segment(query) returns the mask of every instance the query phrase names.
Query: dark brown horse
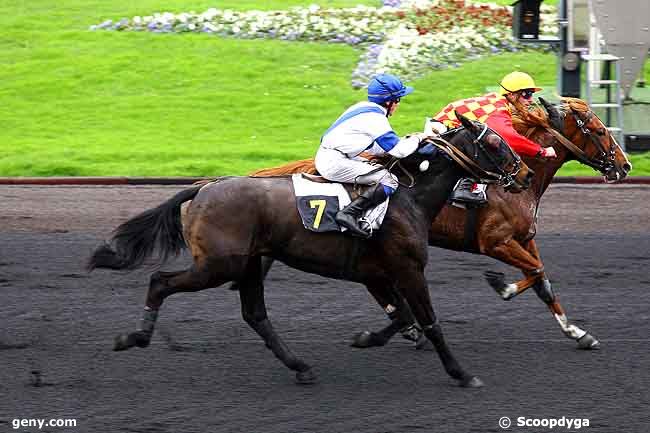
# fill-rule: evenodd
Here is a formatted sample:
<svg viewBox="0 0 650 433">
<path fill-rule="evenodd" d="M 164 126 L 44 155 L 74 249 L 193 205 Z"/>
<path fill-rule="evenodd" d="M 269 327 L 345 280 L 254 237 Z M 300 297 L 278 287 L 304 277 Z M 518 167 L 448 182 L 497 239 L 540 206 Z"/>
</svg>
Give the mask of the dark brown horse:
<svg viewBox="0 0 650 433">
<path fill-rule="evenodd" d="M 291 177 L 260 178 L 246 177 L 223 178 L 204 186 L 196 186 L 180 192 L 166 202 L 127 221 L 117 228 L 110 242 L 98 248 L 89 261 L 88 268 L 132 269 L 141 265 L 157 246 L 163 259 L 188 245 L 194 262 L 187 270 L 175 272 L 155 272 L 151 278 L 141 325 L 135 332 L 117 337 L 114 350 L 149 346 L 159 309 L 166 298 L 174 293 L 199 291 L 233 281 L 238 283 L 243 318 L 262 338 L 269 349 L 290 369 L 295 371 L 298 383 L 314 382 L 315 377 L 309 365 L 293 354 L 276 333 L 267 316 L 261 267 L 262 255 L 280 260 L 295 268 L 328 277 L 358 282 L 377 290 L 397 290 L 405 299 L 427 338 L 431 340 L 448 374 L 463 386 L 474 387 L 482 385 L 481 381 L 463 370 L 448 348 L 433 310 L 423 270 L 427 261 L 427 232 L 434 217 L 444 205 L 454 185 L 465 172 L 454 160 L 431 145 L 400 161 L 406 171 L 414 174 L 415 186 L 399 188 L 392 198 L 381 229 L 371 239 L 363 240 L 340 233 L 315 233 L 305 229 L 296 210 Z M 531 174 L 501 138 L 483 125 L 462 118 L 464 127 L 450 134 L 449 142 L 484 169 L 496 172 L 498 180 L 523 189 L 530 181 Z M 180 206 L 188 200 L 193 200 L 187 209 L 185 229 L 181 229 Z M 380 298 L 388 295 L 374 294 Z"/>
<path fill-rule="evenodd" d="M 488 204 L 480 209 L 467 210 L 449 205 L 445 206 L 434 220 L 428 232 L 429 245 L 454 250 L 486 255 L 518 268 L 524 274 L 524 279 L 510 284 L 505 283 L 502 273 L 486 272 L 488 282 L 504 300 L 509 300 L 531 287 L 550 310 L 565 335 L 576 342 L 580 349 L 597 349 L 600 343 L 590 334 L 569 322 L 557 296 L 553 291 L 545 270 L 535 241 L 537 212 L 541 198 L 558 170 L 566 161 L 577 160 L 597 170 L 610 182 L 623 180 L 631 169 L 631 165 L 623 151 L 601 121 L 583 100 L 572 98 L 564 98 L 560 106 L 556 107 L 541 100 L 549 115 L 540 109 L 513 115 L 513 123 L 518 131 L 544 146 L 553 146 L 558 154 L 557 159 L 548 161 L 531 158 L 524 158 L 525 163 L 536 172 L 532 187 L 522 194 L 513 195 L 496 186 L 490 186 L 488 193 Z M 360 347 L 383 345 L 400 329 L 404 329 L 406 338 L 417 338 L 407 309 L 401 309 L 407 313 L 399 319 L 391 313 L 392 324 L 378 332 L 363 332 L 356 337 L 353 345 Z M 315 173 L 312 160 L 303 160 L 277 168 L 262 170 L 254 174 L 260 176 L 303 171 Z M 391 311 L 397 297 L 394 293 L 386 298 L 376 297 L 377 301 L 387 312 Z M 427 344 L 425 340 L 420 340 L 420 347 Z M 370 293 L 381 293 L 371 289 Z"/>
</svg>

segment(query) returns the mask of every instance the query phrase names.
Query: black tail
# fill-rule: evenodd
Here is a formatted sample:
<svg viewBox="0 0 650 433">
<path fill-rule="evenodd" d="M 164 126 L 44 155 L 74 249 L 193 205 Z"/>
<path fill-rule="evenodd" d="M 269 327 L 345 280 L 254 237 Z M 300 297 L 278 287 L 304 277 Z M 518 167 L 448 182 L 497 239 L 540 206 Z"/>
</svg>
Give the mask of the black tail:
<svg viewBox="0 0 650 433">
<path fill-rule="evenodd" d="M 146 258 L 152 255 L 153 251 L 157 246 L 159 253 L 159 260 L 162 264 L 171 256 L 177 256 L 185 247 L 180 216 L 180 208 L 182 203 L 192 199 L 197 195 L 202 186 L 197 186 L 180 192 L 170 199 L 157 207 L 146 211 L 120 225 L 115 231 L 110 243 L 105 243 L 95 250 L 88 262 L 87 269 L 91 271 L 96 268 L 104 268 L 121 270 L 126 269 L 134 269 L 142 265 Z"/>
</svg>

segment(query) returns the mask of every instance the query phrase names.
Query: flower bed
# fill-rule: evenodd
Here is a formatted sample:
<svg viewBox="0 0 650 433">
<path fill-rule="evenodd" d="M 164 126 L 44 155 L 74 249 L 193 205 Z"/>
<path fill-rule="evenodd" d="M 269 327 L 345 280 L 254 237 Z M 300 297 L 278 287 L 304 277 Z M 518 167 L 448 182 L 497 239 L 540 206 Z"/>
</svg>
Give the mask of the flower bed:
<svg viewBox="0 0 650 433">
<path fill-rule="evenodd" d="M 391 72 L 410 80 L 430 70 L 455 66 L 466 60 L 506 51 L 546 49 L 520 45 L 511 36 L 512 8 L 488 4 L 471 4 L 462 0 L 384 0 L 382 7 L 359 7 L 340 9 L 325 9 L 318 6 L 291 8 L 285 11 L 248 11 L 242 12 L 212 8 L 202 13 L 158 13 L 142 17 L 125 18 L 116 22 L 109 20 L 91 27 L 91 30 L 145 31 L 165 33 L 201 32 L 226 37 L 249 38 L 267 38 L 287 40 L 316 41 L 347 44 L 366 48 L 352 76 L 352 86 L 359 87 L 365 85 L 370 77 L 381 72 Z M 541 33 L 554 34 L 555 7 L 542 6 Z"/>
</svg>

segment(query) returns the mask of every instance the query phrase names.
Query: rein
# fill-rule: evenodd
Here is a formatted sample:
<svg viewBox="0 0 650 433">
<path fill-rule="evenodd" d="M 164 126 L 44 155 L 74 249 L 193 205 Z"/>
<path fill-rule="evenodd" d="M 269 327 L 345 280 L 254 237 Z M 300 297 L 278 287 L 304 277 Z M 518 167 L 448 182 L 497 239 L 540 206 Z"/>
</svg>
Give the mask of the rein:
<svg viewBox="0 0 650 433">
<path fill-rule="evenodd" d="M 503 177 L 502 175 L 486 170 L 481 167 L 464 153 L 449 142 L 441 137 L 432 137 L 426 140 L 431 142 L 435 147 L 444 152 L 453 160 L 465 170 L 471 174 L 480 183 L 493 183 L 501 181 Z M 483 131 L 477 140 L 485 134 L 486 129 Z"/>
<path fill-rule="evenodd" d="M 404 187 L 411 188 L 416 185 L 415 177 L 400 163 L 400 159 L 393 157 L 390 162 L 386 166 L 387 170 L 392 173 L 392 171 L 395 166 L 399 167 L 402 172 L 409 178 L 409 183 L 408 185 L 401 182 L 398 176 L 398 184 Z"/>
<path fill-rule="evenodd" d="M 495 162 L 490 153 L 485 150 L 481 141 L 484 137 L 489 129 L 486 124 L 480 134 L 472 142 L 478 145 L 501 173 L 496 173 L 483 168 L 461 150 L 451 143 L 440 136 L 429 137 L 422 141 L 422 143 L 427 143 L 434 146 L 445 154 L 480 183 L 497 183 L 505 187 L 510 185 L 515 182 L 514 178 L 520 169 L 519 163 L 520 159 L 515 154 L 516 169 L 514 173 L 510 173 L 500 168 L 498 163 Z M 403 166 L 398 158 L 393 158 L 384 166 L 388 171 L 392 173 L 394 167 L 398 167 L 409 178 L 409 184 L 402 183 L 398 178 L 399 185 L 409 188 L 413 187 L 416 183 L 415 177 Z M 450 130 L 442 135 L 446 135 L 455 130 Z"/>
</svg>

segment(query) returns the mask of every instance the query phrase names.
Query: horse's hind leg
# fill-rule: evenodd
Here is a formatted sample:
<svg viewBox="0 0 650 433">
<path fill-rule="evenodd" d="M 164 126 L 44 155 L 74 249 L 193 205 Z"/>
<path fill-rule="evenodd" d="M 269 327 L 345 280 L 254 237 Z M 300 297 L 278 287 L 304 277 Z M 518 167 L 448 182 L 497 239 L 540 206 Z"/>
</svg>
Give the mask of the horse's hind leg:
<svg viewBox="0 0 650 433">
<path fill-rule="evenodd" d="M 273 264 L 274 260 L 273 258 L 266 256 L 262 256 L 261 261 L 261 277 L 262 281 L 264 281 Z M 238 291 L 239 289 L 239 281 L 235 281 L 230 285 L 229 290 Z"/>
<path fill-rule="evenodd" d="M 142 347 L 148 347 L 152 337 L 159 310 L 165 298 L 175 293 L 182 292 L 193 292 L 220 285 L 228 280 L 218 280 L 207 267 L 200 269 L 193 266 L 186 270 L 173 272 L 156 272 L 151 277 L 144 310 L 142 318 L 136 331 L 116 337 L 113 350 L 119 351 L 128 349 L 135 346 Z"/>
<path fill-rule="evenodd" d="M 252 257 L 242 279 L 237 282 L 239 289 L 243 319 L 261 336 L 267 347 L 271 349 L 275 355 L 279 359 L 290 369 L 296 372 L 296 379 L 298 383 L 303 384 L 315 383 L 315 377 L 310 366 L 295 356 L 288 347 L 276 333 L 268 317 L 264 299 L 264 290 L 260 257 Z"/>
</svg>

